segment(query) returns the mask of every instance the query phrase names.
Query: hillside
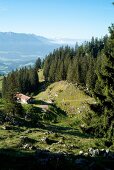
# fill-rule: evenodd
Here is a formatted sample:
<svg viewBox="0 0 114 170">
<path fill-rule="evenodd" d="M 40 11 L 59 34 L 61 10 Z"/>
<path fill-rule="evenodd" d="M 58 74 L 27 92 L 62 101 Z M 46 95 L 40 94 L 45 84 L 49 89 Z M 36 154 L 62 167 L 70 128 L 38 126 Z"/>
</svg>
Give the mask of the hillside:
<svg viewBox="0 0 114 170">
<path fill-rule="evenodd" d="M 80 87 L 76 87 L 72 84 L 71 84 L 66 81 L 59 81 L 61 82 L 56 82 L 50 85 L 46 90 L 47 91 L 42 92 L 35 97 L 36 99 L 45 101 L 49 102 L 53 102 L 57 104 L 56 105 L 66 112 L 68 113 L 66 114 L 73 115 L 71 114 L 75 115 L 75 114 L 87 111 L 89 109 L 87 103 L 91 103 L 94 102 L 94 99 L 85 94 L 81 89 L 80 91 Z"/>
<path fill-rule="evenodd" d="M 55 169 L 65 169 L 71 169 L 72 170 L 76 168 L 81 169 L 85 168 L 88 169 L 90 165 L 94 170 L 94 166 L 98 168 L 107 166 L 110 167 L 114 167 L 113 162 L 110 160 L 107 161 L 105 157 L 101 159 L 102 154 L 109 150 L 111 155 L 114 150 L 114 145 L 108 146 L 106 144 L 106 138 L 96 138 L 93 136 L 82 133 L 79 127 L 83 115 L 89 110 L 88 103 L 95 103 L 94 99 L 90 97 L 81 90 L 80 87 L 76 87 L 72 84 L 67 83 L 66 81 L 62 81 L 54 83 L 48 86 L 43 82 L 42 69 L 39 73 L 40 77 L 40 83 L 42 84 L 40 93 L 34 97 L 35 99 L 34 110 L 31 110 L 32 114 L 28 110 L 32 108 L 32 105 L 23 105 L 23 107 L 28 113 L 33 119 L 34 117 L 32 125 L 30 120 L 28 121 L 24 118 L 19 118 L 15 121 L 17 125 L 11 123 L 11 122 L 0 125 L 0 161 L 2 162 L 1 167 L 9 168 L 13 169 L 18 168 L 29 168 L 37 167 L 45 169 L 47 166 L 54 169 L 56 164 L 57 168 Z M 4 106 L 4 102 L 1 98 L 0 102 L 0 106 L 3 110 Z M 7 165 L 3 163 L 7 161 Z M 20 120 L 22 124 L 19 125 Z M 82 161 L 79 164 L 78 161 Z M 37 123 L 35 126 L 35 121 Z M 91 163 L 94 162 L 94 164 Z"/>
<path fill-rule="evenodd" d="M 80 44 L 86 40 L 72 39 L 73 40 L 68 39 L 60 40 L 55 39 L 51 39 L 33 34 L 18 33 L 10 32 L 0 32 L 0 72 L 1 74 L 5 74 L 14 69 L 24 66 L 33 65 L 36 59 L 39 57 L 43 58 L 55 49 L 61 46 L 62 45 L 64 46 L 68 44 L 71 46 L 75 46 L 74 45 L 77 41 Z"/>
<path fill-rule="evenodd" d="M 8 72 L 14 69 L 27 65 L 33 65 L 38 56 L 42 58 L 50 52 L 56 48 L 60 46 L 60 44 L 58 44 L 52 41 L 51 40 L 41 36 L 39 36 L 32 34 L 17 33 L 11 32 L 0 32 L 0 73 L 3 74 Z"/>
</svg>

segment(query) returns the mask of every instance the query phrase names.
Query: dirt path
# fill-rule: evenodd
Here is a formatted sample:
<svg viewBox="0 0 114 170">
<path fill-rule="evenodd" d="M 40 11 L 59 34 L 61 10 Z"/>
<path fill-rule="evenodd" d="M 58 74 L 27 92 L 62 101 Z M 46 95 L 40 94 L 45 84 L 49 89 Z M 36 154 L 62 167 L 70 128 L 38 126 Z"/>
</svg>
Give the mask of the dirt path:
<svg viewBox="0 0 114 170">
<path fill-rule="evenodd" d="M 38 105 L 38 107 L 43 109 L 48 110 L 49 106 L 48 108 L 48 105 Z"/>
<path fill-rule="evenodd" d="M 64 98 L 61 102 L 60 100 L 60 104 L 62 102 L 68 102 L 79 101 L 83 101 L 81 102 L 86 101 L 91 101 L 93 99 L 89 98 L 91 99 L 83 99 L 85 100 L 80 99 L 70 100 L 64 100 Z"/>
</svg>

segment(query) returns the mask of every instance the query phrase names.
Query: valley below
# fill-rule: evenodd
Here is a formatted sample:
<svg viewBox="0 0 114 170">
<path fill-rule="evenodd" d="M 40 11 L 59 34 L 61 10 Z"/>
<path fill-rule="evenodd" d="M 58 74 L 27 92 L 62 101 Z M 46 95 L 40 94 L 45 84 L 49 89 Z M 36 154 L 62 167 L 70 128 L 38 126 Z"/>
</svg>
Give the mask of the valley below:
<svg viewBox="0 0 114 170">
<path fill-rule="evenodd" d="M 13 70 L 16 70 L 18 67 L 18 69 L 26 66 L 33 66 L 36 60 L 39 56 L 37 54 L 35 55 L 36 54 L 32 55 L 28 55 L 26 54 L 24 55 L 20 53 L 12 52 L 0 52 L 0 74 L 7 74 Z M 41 55 L 40 57 L 42 58 Z"/>
</svg>

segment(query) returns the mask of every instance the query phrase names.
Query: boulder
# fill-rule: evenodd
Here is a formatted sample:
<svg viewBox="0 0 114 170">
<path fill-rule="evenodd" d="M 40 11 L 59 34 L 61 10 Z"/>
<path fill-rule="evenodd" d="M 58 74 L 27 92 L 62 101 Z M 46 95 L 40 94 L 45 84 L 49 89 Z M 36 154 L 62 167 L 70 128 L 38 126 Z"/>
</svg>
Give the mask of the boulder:
<svg viewBox="0 0 114 170">
<path fill-rule="evenodd" d="M 79 155 L 83 155 L 84 152 L 83 151 L 79 151 Z"/>
<path fill-rule="evenodd" d="M 50 139 L 47 137 L 43 137 L 41 140 L 41 141 L 46 143 L 46 144 L 50 145 L 54 143 L 57 143 L 58 141 Z"/>
</svg>

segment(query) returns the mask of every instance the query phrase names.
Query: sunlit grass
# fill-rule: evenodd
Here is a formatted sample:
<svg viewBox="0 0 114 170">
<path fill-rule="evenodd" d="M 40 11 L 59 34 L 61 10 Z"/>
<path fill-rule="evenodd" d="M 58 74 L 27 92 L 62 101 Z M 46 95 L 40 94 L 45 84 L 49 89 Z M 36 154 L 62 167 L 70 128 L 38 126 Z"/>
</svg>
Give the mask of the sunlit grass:
<svg viewBox="0 0 114 170">
<path fill-rule="evenodd" d="M 87 111 L 89 109 L 88 104 L 89 103 L 93 103 L 94 101 L 94 99 L 84 93 L 83 91 L 76 87 L 72 84 L 70 84 L 65 81 L 62 81 L 51 84 L 46 90 L 47 91 L 42 92 L 36 96 L 35 95 L 36 100 L 44 100 L 46 101 L 53 100 L 57 105 L 58 106 L 69 114 L 76 114 L 78 113 Z"/>
<path fill-rule="evenodd" d="M 0 76 L 0 92 L 2 89 L 2 84 L 3 76 Z"/>
<path fill-rule="evenodd" d="M 44 81 L 43 70 L 41 69 L 38 70 L 39 82 L 43 82 Z"/>
<path fill-rule="evenodd" d="M 35 98 L 37 102 L 34 105 L 38 107 L 43 102 L 48 104 L 48 100 L 53 100 L 55 105 L 56 106 L 57 105 L 58 107 L 54 107 L 54 108 L 56 112 L 58 108 L 67 112 L 67 116 L 63 117 L 60 114 L 60 120 L 55 123 L 44 121 L 46 120 L 42 121 L 43 127 L 38 127 L 34 128 L 30 127 L 18 127 L 20 126 L 15 127 L 10 130 L 6 130 L 2 128 L 5 125 L 0 125 L 0 149 L 5 148 L 14 148 L 20 150 L 20 151 L 35 152 L 35 150 L 25 149 L 23 147 L 26 143 L 21 144 L 21 137 L 24 136 L 34 140 L 35 142 L 30 145 L 34 146 L 37 149 L 44 149 L 48 150 L 52 152 L 64 152 L 73 154 L 77 154 L 82 150 L 87 153 L 88 148 L 92 147 L 93 148 L 105 149 L 106 147 L 104 144 L 104 139 L 95 138 L 94 136 L 84 134 L 79 130 L 80 121 L 84 113 L 88 111 L 89 109 L 88 103 L 93 103 L 94 99 L 87 95 L 81 90 L 73 85 L 65 81 L 61 81 L 52 84 L 49 86 L 47 88 L 44 92 L 40 92 Z M 57 142 L 50 144 L 46 143 L 46 142 L 42 140 L 47 138 L 51 140 L 55 140 Z M 1 106 L 3 106 L 3 102 L 1 99 Z M 49 114 L 49 111 L 46 111 L 45 114 Z M 111 147 L 112 151 L 114 151 L 114 147 Z M 30 130 L 30 132 L 26 131 Z"/>
</svg>

